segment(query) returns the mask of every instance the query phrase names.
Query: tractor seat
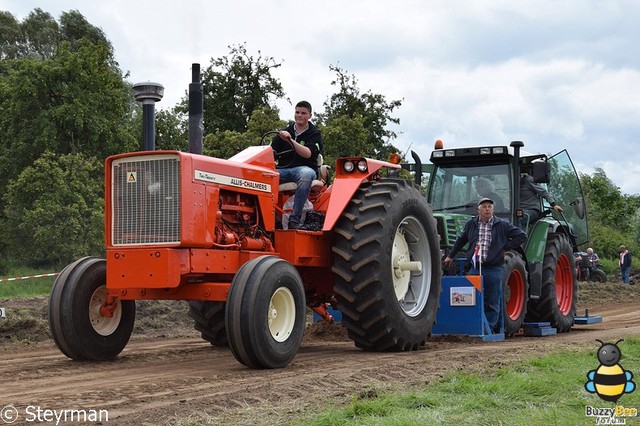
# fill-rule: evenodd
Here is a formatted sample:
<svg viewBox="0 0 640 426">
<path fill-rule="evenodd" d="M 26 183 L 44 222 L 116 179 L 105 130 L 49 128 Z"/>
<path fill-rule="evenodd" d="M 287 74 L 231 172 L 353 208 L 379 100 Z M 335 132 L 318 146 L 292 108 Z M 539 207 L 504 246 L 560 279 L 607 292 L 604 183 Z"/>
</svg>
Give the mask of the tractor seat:
<svg viewBox="0 0 640 426">
<path fill-rule="evenodd" d="M 323 158 L 320 153 L 317 160 L 318 168 L 318 174 L 317 179 L 314 179 L 311 184 L 311 193 L 315 193 L 320 191 L 325 185 L 328 180 L 329 174 L 331 169 L 332 168 L 328 165 L 323 164 Z M 297 188 L 297 183 L 293 182 L 288 182 L 279 185 L 279 189 L 280 193 L 293 193 Z"/>
</svg>

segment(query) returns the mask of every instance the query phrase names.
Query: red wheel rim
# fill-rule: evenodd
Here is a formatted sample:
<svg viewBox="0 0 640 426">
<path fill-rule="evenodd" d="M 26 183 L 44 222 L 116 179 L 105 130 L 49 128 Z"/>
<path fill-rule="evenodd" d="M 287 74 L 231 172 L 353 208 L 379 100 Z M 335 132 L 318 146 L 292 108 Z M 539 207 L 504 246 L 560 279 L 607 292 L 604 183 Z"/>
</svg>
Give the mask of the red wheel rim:
<svg viewBox="0 0 640 426">
<path fill-rule="evenodd" d="M 557 301 L 560 312 L 564 315 L 569 314 L 573 304 L 573 284 L 572 263 L 568 257 L 565 254 L 561 253 L 558 259 L 557 263 L 555 276 Z"/>
<path fill-rule="evenodd" d="M 510 274 L 508 280 L 508 285 L 510 292 L 510 298 L 506 306 L 506 315 L 512 320 L 518 319 L 524 307 L 525 299 L 525 287 L 524 278 L 520 271 L 515 268 Z"/>
</svg>

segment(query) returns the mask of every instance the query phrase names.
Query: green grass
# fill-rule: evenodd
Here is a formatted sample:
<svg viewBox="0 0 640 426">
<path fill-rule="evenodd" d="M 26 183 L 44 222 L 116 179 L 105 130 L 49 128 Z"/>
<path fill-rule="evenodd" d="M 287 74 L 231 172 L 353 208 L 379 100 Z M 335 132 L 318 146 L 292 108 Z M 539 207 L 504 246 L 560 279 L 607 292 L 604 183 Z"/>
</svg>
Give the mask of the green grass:
<svg viewBox="0 0 640 426">
<path fill-rule="evenodd" d="M 325 412 L 294 421 L 291 425 L 331 426 L 336 425 L 359 425 L 402 426 L 430 424 L 485 425 L 511 425 L 520 426 L 543 425 L 585 425 L 596 424 L 596 418 L 585 416 L 585 406 L 612 408 L 613 404 L 601 400 L 597 395 L 588 393 L 584 388 L 587 373 L 599 366 L 595 346 L 592 351 L 575 353 L 565 352 L 547 355 L 498 370 L 486 376 L 462 372 L 453 373 L 438 383 L 419 391 L 405 394 L 392 394 L 378 395 L 374 392 L 365 392 L 352 396 L 347 406 L 339 409 L 329 408 Z M 634 374 L 637 387 L 640 374 L 640 338 L 632 338 L 619 344 L 623 357 L 619 364 Z M 630 408 L 640 409 L 640 390 L 621 397 L 617 404 Z M 640 424 L 640 417 L 626 419 L 626 424 Z"/>
<path fill-rule="evenodd" d="M 35 296 L 48 295 L 56 276 L 51 277 L 31 278 L 22 280 L 8 281 L 0 281 L 0 299 L 20 297 L 31 297 Z M 21 268 L 12 268 L 6 275 L 0 276 L 1 279 L 9 278 L 24 277 L 36 275 L 47 274 L 60 271 L 46 270 L 40 270 Z"/>
</svg>

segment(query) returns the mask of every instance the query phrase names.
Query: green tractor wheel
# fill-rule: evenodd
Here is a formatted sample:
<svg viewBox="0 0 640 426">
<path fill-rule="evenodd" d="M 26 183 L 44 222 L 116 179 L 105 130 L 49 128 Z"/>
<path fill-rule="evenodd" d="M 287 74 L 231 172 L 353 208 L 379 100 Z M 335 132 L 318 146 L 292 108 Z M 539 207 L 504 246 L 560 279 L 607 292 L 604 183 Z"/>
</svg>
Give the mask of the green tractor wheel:
<svg viewBox="0 0 640 426">
<path fill-rule="evenodd" d="M 527 319 L 531 321 L 547 321 L 560 332 L 568 332 L 573 327 L 576 310 L 578 287 L 573 252 L 569 239 L 565 234 L 550 234 L 546 245 L 543 263 L 542 286 L 540 298 L 536 300 L 532 298 L 529 302 L 529 309 Z"/>
</svg>

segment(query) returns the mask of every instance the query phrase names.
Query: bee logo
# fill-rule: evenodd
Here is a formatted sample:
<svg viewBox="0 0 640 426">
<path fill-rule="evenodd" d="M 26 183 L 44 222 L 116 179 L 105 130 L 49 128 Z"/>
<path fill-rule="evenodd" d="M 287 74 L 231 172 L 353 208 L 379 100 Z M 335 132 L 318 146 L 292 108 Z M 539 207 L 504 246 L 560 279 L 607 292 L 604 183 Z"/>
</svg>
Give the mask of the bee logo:
<svg viewBox="0 0 640 426">
<path fill-rule="evenodd" d="M 597 369 L 589 371 L 587 375 L 588 380 L 585 384 L 585 389 L 590 393 L 596 393 L 603 400 L 617 403 L 617 400 L 625 393 L 632 393 L 636 387 L 635 383 L 632 381 L 633 373 L 623 369 L 619 362 L 622 355 L 620 350 L 617 344 L 624 340 L 621 339 L 615 343 L 605 343 L 600 340 L 596 339 L 601 345 L 597 352 L 597 357 L 600 363 Z"/>
</svg>

